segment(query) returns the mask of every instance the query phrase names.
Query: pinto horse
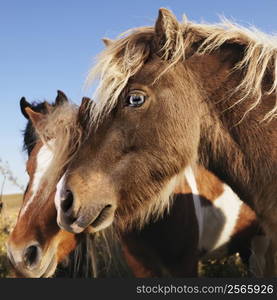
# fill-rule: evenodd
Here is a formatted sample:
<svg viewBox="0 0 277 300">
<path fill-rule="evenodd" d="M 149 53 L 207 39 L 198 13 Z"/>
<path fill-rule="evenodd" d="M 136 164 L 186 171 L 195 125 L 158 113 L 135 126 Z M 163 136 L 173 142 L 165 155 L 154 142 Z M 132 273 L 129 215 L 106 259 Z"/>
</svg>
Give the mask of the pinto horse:
<svg viewBox="0 0 277 300">
<path fill-rule="evenodd" d="M 276 116 L 277 106 L 276 98 L 277 88 L 277 38 L 224 21 L 219 25 L 196 24 L 185 20 L 181 24 L 168 9 L 160 9 L 155 25 L 132 30 L 111 43 L 98 57 L 98 61 L 91 71 L 88 80 L 97 80 L 98 86 L 95 96 L 96 104 L 85 103 L 80 109 L 79 122 L 83 128 L 83 137 L 79 147 L 59 183 L 56 196 L 59 225 L 65 230 L 77 233 L 91 225 L 96 232 L 114 224 L 123 229 L 132 226 L 140 227 L 150 219 L 160 216 L 169 205 L 168 200 L 179 180 L 191 165 L 194 173 L 198 163 L 224 181 L 255 211 L 270 241 L 267 253 L 264 275 L 273 275 L 277 270 L 275 257 L 277 249 L 277 150 Z"/>
<path fill-rule="evenodd" d="M 118 263 L 109 268 L 109 271 L 99 269 L 106 264 L 103 256 L 97 255 L 97 252 L 106 251 L 105 257 L 109 260 L 109 249 L 105 240 L 106 236 L 93 236 L 86 232 L 78 235 L 70 233 L 60 229 L 56 222 L 56 211 L 54 203 L 54 190 L 46 196 L 48 200 L 40 207 L 38 200 L 44 193 L 45 186 L 44 175 L 51 162 L 52 156 L 51 147 L 46 143 L 41 140 L 32 123 L 29 116 L 30 110 L 38 115 L 46 116 L 59 114 L 59 111 L 62 107 L 62 113 L 75 113 L 77 106 L 69 103 L 66 95 L 59 90 L 55 103 L 50 105 L 48 102 L 43 102 L 31 104 L 27 102 L 23 97 L 20 102 L 21 112 L 28 121 L 24 134 L 24 149 L 28 154 L 28 158 L 26 167 L 29 177 L 29 182 L 24 195 L 22 206 L 20 210 L 16 224 L 9 238 L 7 252 L 11 262 L 15 268 L 17 277 L 51 277 L 56 270 L 56 276 L 85 277 L 108 276 L 117 275 L 125 272 L 120 264 L 120 258 L 118 254 L 116 257 Z M 110 240 L 109 246 L 114 247 Z M 115 256 L 115 249 L 112 254 Z"/>
<path fill-rule="evenodd" d="M 24 134 L 24 149 L 28 154 L 28 159 L 26 169 L 29 176 L 29 182 L 24 194 L 23 203 L 15 226 L 9 238 L 8 247 L 8 254 L 12 263 L 16 268 L 17 276 L 34 277 L 47 277 L 53 274 L 57 267 L 57 263 L 62 261 L 77 245 L 82 236 L 71 234 L 59 229 L 55 222 L 50 222 L 56 218 L 55 211 L 50 207 L 55 205 L 49 200 L 41 210 L 37 211 L 35 216 L 31 220 L 28 210 L 32 208 L 41 189 L 39 185 L 43 174 L 43 170 L 46 170 L 51 158 L 51 153 L 39 138 L 29 118 L 28 111 L 30 108 L 36 112 L 44 115 L 48 114 L 65 101 L 65 97 L 63 93 L 59 91 L 54 105 L 44 102 L 32 105 L 22 98 L 20 102 L 21 112 L 28 121 Z M 14 250 L 13 255 L 9 255 L 11 246 Z M 44 217 L 47 211 L 52 213 Z M 50 249 L 54 246 L 54 251 Z"/>
<path fill-rule="evenodd" d="M 59 91 L 54 105 L 50 105 L 46 102 L 31 106 L 23 97 L 21 101 L 21 109 L 28 122 L 24 135 L 24 147 L 28 153 L 27 170 L 30 178 L 28 186 L 24 195 L 24 199 L 16 225 L 9 239 L 8 248 L 9 257 L 16 269 L 19 276 L 32 277 L 48 277 L 53 275 L 59 262 L 63 261 L 71 251 L 75 250 L 72 256 L 75 260 L 71 260 L 72 270 L 67 276 L 125 276 L 129 276 L 126 264 L 134 275 L 138 277 L 179 276 L 196 276 L 198 258 L 220 258 L 234 253 L 239 252 L 244 262 L 250 265 L 251 272 L 256 274 L 260 272 L 263 262 L 260 258 L 264 253 L 264 247 L 261 254 L 259 239 L 263 239 L 254 214 L 249 207 L 242 203 L 229 187 L 221 182 L 213 175 L 199 166 L 197 179 L 199 208 L 203 217 L 203 224 L 199 224 L 197 219 L 192 192 L 184 177 L 175 187 L 171 206 L 169 211 L 164 213 L 158 220 L 151 220 L 139 230 L 135 229 L 120 234 L 117 239 L 112 235 L 106 234 L 107 244 L 103 243 L 101 236 L 94 239 L 89 233 L 77 234 L 68 233 L 58 227 L 56 220 L 56 211 L 54 205 L 54 191 L 48 193 L 49 196 L 42 206 L 39 201 L 48 185 L 42 178 L 53 158 L 52 149 L 39 138 L 42 127 L 49 128 L 45 122 L 37 123 L 39 118 L 43 119 L 50 114 L 54 114 L 55 119 L 62 120 L 67 113 L 68 123 L 59 122 L 60 126 L 68 126 L 74 124 L 75 105 L 68 104 L 67 97 Z M 107 262 L 111 256 L 113 265 L 107 268 Z M 47 122 L 56 122 L 52 116 Z M 48 137 L 54 135 L 46 129 Z M 38 126 L 36 134 L 34 126 Z M 232 209 L 232 214 L 227 213 Z M 80 262 L 79 255 L 83 258 Z M 201 238 L 198 238 L 201 230 Z"/>
</svg>

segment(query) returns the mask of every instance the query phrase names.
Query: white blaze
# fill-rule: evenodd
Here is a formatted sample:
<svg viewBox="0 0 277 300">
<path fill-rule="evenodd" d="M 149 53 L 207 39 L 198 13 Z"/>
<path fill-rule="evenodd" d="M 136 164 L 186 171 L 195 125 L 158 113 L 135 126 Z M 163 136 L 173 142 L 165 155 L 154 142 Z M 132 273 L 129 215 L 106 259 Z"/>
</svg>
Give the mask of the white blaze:
<svg viewBox="0 0 277 300">
<path fill-rule="evenodd" d="M 49 141 L 49 145 L 44 145 L 41 147 L 37 154 L 36 161 L 36 168 L 35 172 L 33 176 L 32 186 L 28 188 L 32 191 L 31 197 L 27 200 L 25 204 L 22 208 L 20 213 L 20 217 L 25 214 L 28 208 L 36 196 L 39 190 L 41 182 L 42 179 L 50 165 L 52 161 L 53 157 L 53 153 L 50 147 L 48 146 L 54 142 L 54 140 L 50 140 L 52 141 Z"/>
<path fill-rule="evenodd" d="M 242 202 L 239 198 L 227 184 L 223 184 L 223 193 L 213 202 L 211 206 L 207 206 L 203 207 L 204 215 L 204 228 L 203 237 L 201 241 L 201 249 L 205 249 L 209 251 L 214 250 L 224 245 L 229 242 L 237 222 L 241 208 Z"/>
</svg>

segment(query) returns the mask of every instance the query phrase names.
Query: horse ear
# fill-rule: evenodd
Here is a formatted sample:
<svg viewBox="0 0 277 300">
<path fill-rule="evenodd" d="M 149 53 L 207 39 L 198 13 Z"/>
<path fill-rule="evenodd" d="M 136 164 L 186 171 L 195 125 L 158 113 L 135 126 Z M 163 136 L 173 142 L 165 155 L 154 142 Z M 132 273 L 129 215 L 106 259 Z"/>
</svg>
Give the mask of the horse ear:
<svg viewBox="0 0 277 300">
<path fill-rule="evenodd" d="M 106 38 L 102 38 L 102 41 L 106 47 L 110 46 L 113 42 L 112 39 Z"/>
<path fill-rule="evenodd" d="M 55 101 L 55 105 L 58 106 L 66 102 L 68 102 L 68 99 L 64 92 L 63 93 L 60 89 L 59 91 L 58 89 L 57 94 Z"/>
<path fill-rule="evenodd" d="M 155 24 L 155 32 L 156 36 L 154 40 L 155 45 L 156 49 L 161 55 L 162 56 L 166 59 L 170 58 L 169 55 L 173 52 L 176 47 L 176 39 L 179 32 L 180 34 L 180 25 L 173 13 L 169 10 L 164 8 L 160 8 L 159 10 L 159 14 Z"/>
<path fill-rule="evenodd" d="M 46 115 L 42 113 L 34 111 L 31 107 L 26 107 L 25 111 L 28 116 L 28 118 L 32 123 L 36 130 L 41 131 L 44 127 L 44 125 L 43 125 L 46 118 Z"/>
<path fill-rule="evenodd" d="M 26 108 L 32 108 L 32 105 L 27 101 L 25 97 L 22 97 L 20 100 L 20 104 L 21 112 L 25 118 L 29 120 L 29 117 L 27 113 L 26 112 Z"/>
<path fill-rule="evenodd" d="M 94 101 L 87 97 L 83 97 L 82 100 L 81 104 L 79 108 L 78 115 L 78 120 L 81 126 L 85 129 L 87 125 L 87 121 L 89 120 L 89 116 L 91 107 L 91 105 L 94 105 Z"/>
</svg>

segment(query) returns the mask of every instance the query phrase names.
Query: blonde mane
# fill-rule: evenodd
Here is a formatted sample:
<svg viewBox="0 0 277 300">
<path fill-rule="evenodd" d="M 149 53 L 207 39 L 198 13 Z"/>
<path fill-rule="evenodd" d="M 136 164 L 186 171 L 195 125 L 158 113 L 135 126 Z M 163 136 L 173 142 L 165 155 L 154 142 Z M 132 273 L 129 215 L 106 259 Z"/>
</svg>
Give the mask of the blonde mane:
<svg viewBox="0 0 277 300">
<path fill-rule="evenodd" d="M 235 67 L 235 69 L 243 69 L 244 73 L 244 77 L 237 89 L 242 95 L 235 105 L 249 97 L 251 97 L 255 100 L 248 109 L 245 114 L 260 104 L 263 92 L 262 85 L 263 80 L 266 73 L 269 71 L 273 79 L 269 90 L 265 93 L 277 95 L 277 36 L 272 36 L 261 32 L 255 28 L 246 28 L 224 19 L 220 23 L 212 25 L 208 24 L 199 24 L 188 22 L 185 17 L 182 23 L 178 23 L 177 28 L 173 28 L 168 25 L 166 29 L 167 40 L 165 41 L 161 50 L 163 53 L 163 58 L 168 60 L 168 66 L 166 70 L 178 62 L 185 60 L 192 47 L 197 41 L 200 45 L 196 52 L 201 55 L 212 52 L 225 43 L 233 43 L 245 46 L 243 58 Z M 114 108 L 122 91 L 127 84 L 129 79 L 141 69 L 150 55 L 151 49 L 156 34 L 154 27 L 142 27 L 130 30 L 122 35 L 117 39 L 109 44 L 107 48 L 102 51 L 98 57 L 95 65 L 89 72 L 86 83 L 89 85 L 95 81 L 100 82 L 93 97 L 96 101 L 96 105 L 90 112 L 91 125 L 95 126 L 104 117 Z M 275 106 L 264 116 L 264 120 L 269 121 L 276 117 L 277 107 L 277 100 Z"/>
</svg>

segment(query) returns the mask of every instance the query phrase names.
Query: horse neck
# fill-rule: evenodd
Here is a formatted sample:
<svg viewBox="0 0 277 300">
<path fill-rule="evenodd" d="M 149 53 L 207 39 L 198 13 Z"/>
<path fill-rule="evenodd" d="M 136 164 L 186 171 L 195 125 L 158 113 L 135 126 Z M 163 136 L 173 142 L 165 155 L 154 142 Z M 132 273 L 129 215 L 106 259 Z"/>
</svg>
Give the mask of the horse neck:
<svg viewBox="0 0 277 300">
<path fill-rule="evenodd" d="M 197 76 L 202 84 L 201 88 L 205 91 L 205 98 L 203 102 L 203 118 L 201 118 L 201 137 L 198 151 L 200 161 L 207 169 L 211 171 L 228 184 L 243 199 L 251 205 L 251 199 L 259 193 L 261 193 L 262 187 L 268 184 L 264 168 L 269 163 L 264 160 L 271 156 L 270 149 L 265 147 L 267 143 L 268 137 L 266 127 L 269 125 L 261 125 L 256 121 L 261 119 L 261 113 L 257 110 L 250 112 L 245 119 L 240 123 L 247 109 L 246 102 L 252 100 L 247 100 L 239 104 L 232 109 L 230 107 L 240 96 L 235 94 L 230 97 L 230 91 L 234 91 L 241 81 L 242 75 L 241 71 L 230 72 L 239 54 L 236 54 L 235 58 L 230 56 L 230 48 L 227 53 L 223 53 L 223 59 L 219 53 L 212 55 L 207 55 L 200 59 L 198 58 Z"/>
<path fill-rule="evenodd" d="M 215 121 L 212 126 L 207 130 L 203 131 L 200 141 L 200 145 L 198 150 L 200 163 L 206 168 L 213 173 L 223 181 L 227 183 L 239 196 L 242 199 L 248 202 L 252 199 L 253 190 L 249 186 L 250 177 L 249 170 L 246 165 L 246 159 L 244 154 L 232 139 L 228 131 L 226 131 L 218 125 Z"/>
</svg>

